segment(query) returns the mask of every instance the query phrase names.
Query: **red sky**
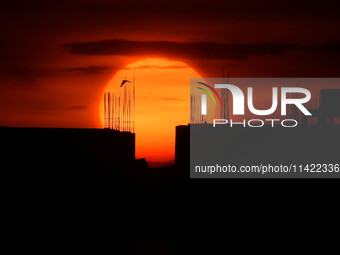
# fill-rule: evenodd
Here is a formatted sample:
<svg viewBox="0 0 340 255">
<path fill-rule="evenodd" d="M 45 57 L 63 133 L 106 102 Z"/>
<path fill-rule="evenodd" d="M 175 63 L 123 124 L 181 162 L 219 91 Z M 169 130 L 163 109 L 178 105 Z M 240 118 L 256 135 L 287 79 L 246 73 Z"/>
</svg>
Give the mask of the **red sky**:
<svg viewBox="0 0 340 255">
<path fill-rule="evenodd" d="M 21 1 L 5 0 L 1 2 L 0 17 L 0 126 L 70 127 L 95 128 L 101 127 L 98 109 L 104 88 L 117 72 L 126 65 L 150 57 L 158 57 L 179 61 L 191 67 L 202 77 L 220 77 L 222 65 L 234 77 L 338 77 L 340 68 L 339 7 L 336 1 L 257 1 L 248 0 L 216 1 L 143 1 L 131 0 Z"/>
</svg>

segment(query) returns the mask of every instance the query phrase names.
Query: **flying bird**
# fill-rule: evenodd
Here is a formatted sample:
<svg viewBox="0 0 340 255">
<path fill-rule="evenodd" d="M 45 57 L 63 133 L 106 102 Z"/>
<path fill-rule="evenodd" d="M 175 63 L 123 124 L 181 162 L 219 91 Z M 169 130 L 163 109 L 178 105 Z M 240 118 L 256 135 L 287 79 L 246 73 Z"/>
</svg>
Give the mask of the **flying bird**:
<svg viewBox="0 0 340 255">
<path fill-rule="evenodd" d="M 120 86 L 121 87 L 127 82 L 132 82 L 128 80 L 122 80 L 122 82 Z"/>
</svg>

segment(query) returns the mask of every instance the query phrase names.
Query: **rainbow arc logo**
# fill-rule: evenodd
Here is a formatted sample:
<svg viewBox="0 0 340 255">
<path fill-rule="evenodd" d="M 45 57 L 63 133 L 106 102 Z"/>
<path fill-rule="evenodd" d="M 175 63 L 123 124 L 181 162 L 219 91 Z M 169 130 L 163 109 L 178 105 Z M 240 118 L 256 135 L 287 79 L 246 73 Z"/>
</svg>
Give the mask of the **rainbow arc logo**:
<svg viewBox="0 0 340 255">
<path fill-rule="evenodd" d="M 221 105 L 222 103 L 222 101 L 219 95 L 215 89 L 211 86 L 205 83 L 201 82 L 196 82 L 199 84 L 206 87 L 207 88 L 209 88 L 216 96 L 220 103 Z M 215 104 L 216 106 L 216 100 L 212 93 L 208 90 L 204 88 L 200 87 L 196 87 L 196 88 L 201 90 L 205 92 L 211 97 Z"/>
</svg>

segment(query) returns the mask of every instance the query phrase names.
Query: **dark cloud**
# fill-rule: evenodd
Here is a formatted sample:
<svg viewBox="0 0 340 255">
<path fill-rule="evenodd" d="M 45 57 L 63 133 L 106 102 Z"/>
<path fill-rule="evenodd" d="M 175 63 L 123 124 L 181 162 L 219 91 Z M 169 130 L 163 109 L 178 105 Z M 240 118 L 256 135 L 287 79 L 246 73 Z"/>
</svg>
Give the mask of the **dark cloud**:
<svg viewBox="0 0 340 255">
<path fill-rule="evenodd" d="M 185 69 L 189 67 L 187 66 L 179 66 L 175 65 L 169 66 L 151 65 L 141 65 L 143 66 L 139 66 L 128 68 L 127 69 L 127 70 L 140 69 L 160 69 L 158 70 L 165 69 Z"/>
<path fill-rule="evenodd" d="M 331 54 L 340 52 L 340 43 L 329 43 L 314 45 L 303 45 L 284 43 L 263 43 L 241 44 L 225 44 L 208 42 L 190 43 L 159 41 L 139 41 L 117 40 L 103 40 L 101 41 L 73 43 L 63 45 L 72 53 L 84 55 L 96 55 L 105 56 L 111 55 L 134 56 L 146 56 L 150 57 L 157 56 L 174 57 L 186 59 L 219 59 L 242 60 L 255 55 L 267 55 L 271 56 L 280 55 L 286 55 L 293 52 L 312 53 L 329 53 Z"/>
<path fill-rule="evenodd" d="M 75 106 L 67 107 L 66 110 L 83 110 L 88 108 L 88 106 L 86 105 L 73 105 Z"/>
<path fill-rule="evenodd" d="M 75 105 L 67 107 L 63 107 L 59 105 L 44 104 L 40 104 L 35 106 L 29 107 L 29 109 L 36 111 L 55 111 L 72 110 L 70 111 L 77 110 L 83 110 L 88 109 L 88 106 L 86 105 Z"/>
<path fill-rule="evenodd" d="M 111 66 L 100 66 L 92 65 L 94 66 L 82 67 L 77 67 L 64 69 L 60 69 L 60 71 L 69 72 L 79 72 L 87 74 L 90 74 L 104 72 L 111 71 L 115 68 Z"/>
<path fill-rule="evenodd" d="M 176 98 L 162 98 L 159 100 L 170 101 L 179 101 L 182 99 Z"/>
</svg>

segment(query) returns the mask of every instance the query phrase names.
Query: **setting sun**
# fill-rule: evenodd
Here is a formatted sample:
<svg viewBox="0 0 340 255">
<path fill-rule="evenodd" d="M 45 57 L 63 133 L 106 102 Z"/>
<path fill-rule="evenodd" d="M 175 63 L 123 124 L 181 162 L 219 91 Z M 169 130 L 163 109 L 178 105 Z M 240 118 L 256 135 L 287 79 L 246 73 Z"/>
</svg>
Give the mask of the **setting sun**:
<svg viewBox="0 0 340 255">
<path fill-rule="evenodd" d="M 174 160 L 175 142 L 175 126 L 188 124 L 190 119 L 190 78 L 195 77 L 200 77 L 197 72 L 182 62 L 155 58 L 151 58 L 131 63 L 116 74 L 110 81 L 103 92 L 116 92 L 120 89 L 120 85 L 125 78 L 132 80 L 134 70 L 135 70 L 136 90 L 135 127 L 136 139 L 136 158 L 140 158 L 144 157 L 150 162 L 166 162 Z M 100 114 L 102 125 L 104 122 L 103 99 L 100 104 Z"/>
</svg>

